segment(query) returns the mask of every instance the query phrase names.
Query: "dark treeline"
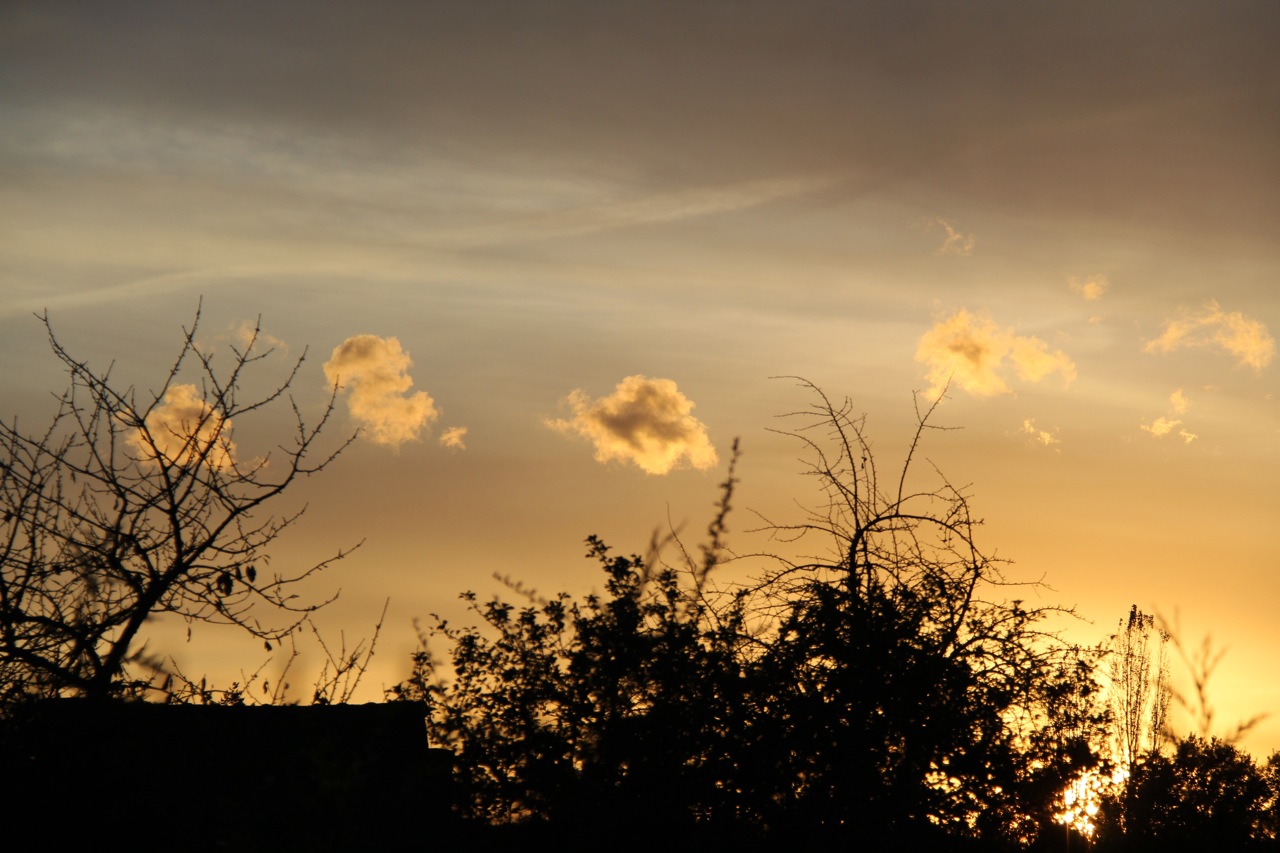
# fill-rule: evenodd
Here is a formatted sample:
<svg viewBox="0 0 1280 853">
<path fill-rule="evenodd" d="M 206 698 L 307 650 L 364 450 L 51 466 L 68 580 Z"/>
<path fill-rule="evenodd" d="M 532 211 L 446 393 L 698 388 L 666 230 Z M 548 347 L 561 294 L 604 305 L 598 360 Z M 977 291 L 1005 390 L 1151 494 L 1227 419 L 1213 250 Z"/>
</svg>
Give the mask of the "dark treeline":
<svg viewBox="0 0 1280 853">
<path fill-rule="evenodd" d="M 1179 739 L 1167 729 L 1170 696 L 1159 625 L 1134 608 L 1109 644 L 1086 650 L 1063 642 L 1053 629 L 1070 611 L 1026 604 L 1043 590 L 1017 582 L 981 547 L 968 493 L 916 461 L 934 409 L 922 411 L 903 463 L 883 473 L 852 407 L 804 383 L 815 404 L 792 416 L 790 435 L 803 446 L 817 497 L 809 514 L 795 522 L 762 521 L 763 553 L 735 554 L 726 540 L 735 480 L 732 466 L 704 543 L 690 549 L 674 535 L 644 557 L 619 555 L 593 536 L 587 552 L 604 573 L 601 595 L 541 597 L 511 582 L 517 603 L 465 596 L 479 625 L 428 624 L 409 676 L 388 698 L 424 718 L 430 745 L 453 752 L 452 788 L 429 785 L 431 825 L 386 827 L 396 845 L 545 840 L 572 848 L 810 843 L 876 850 L 904 844 L 939 849 L 1273 849 L 1279 844 L 1280 756 L 1260 765 L 1230 741 L 1201 734 Z M 226 424 L 284 399 L 296 371 L 264 397 L 241 399 L 236 387 L 261 358 L 251 343 L 220 372 L 196 342 L 194 323 L 162 388 L 148 399 L 120 391 L 49 337 L 72 380 L 52 428 L 32 435 L 0 420 L 0 697 L 2 782 L 29 815 L 80 812 L 103 799 L 63 802 L 85 785 L 146 784 L 145 767 L 188 766 L 229 756 L 237 739 L 273 746 L 221 726 L 227 750 L 184 751 L 182 740 L 94 735 L 92 749 L 58 749 L 44 700 L 76 698 L 89 713 L 128 702 L 241 706 L 254 700 L 244 684 L 221 690 L 187 679 L 142 644 L 143 624 L 155 613 L 241 628 L 271 647 L 299 630 L 318 603 L 300 603 L 293 585 L 329 562 L 289 577 L 264 571 L 265 550 L 296 516 L 262 518 L 263 508 L 297 479 L 328 467 L 345 443 L 320 451 L 318 441 L 333 404 L 312 427 L 298 419 L 295 438 L 273 465 L 237 461 Z M 310 825 L 313 845 L 356 837 L 335 793 L 358 778 L 367 797 L 382 765 L 414 778 L 400 763 L 363 762 L 359 749 L 280 762 L 328 793 L 288 799 L 289 780 L 260 779 L 271 760 L 203 791 L 193 822 L 148 820 L 176 832 L 201 827 L 186 846 L 278 845 L 285 825 Z M 343 700 L 368 661 L 369 646 L 331 656 L 312 699 L 318 704 Z M 292 811 L 287 820 L 243 822 L 260 797 Z M 187 806 L 170 788 L 161 799 L 139 790 L 138 801 Z M 184 361 L 194 363 L 201 385 L 180 383 Z"/>
<path fill-rule="evenodd" d="M 806 446 L 822 498 L 799 524 L 765 524 L 773 542 L 826 555 L 794 559 L 775 553 L 735 558 L 723 541 L 734 482 L 732 469 L 705 545 L 692 554 L 674 539 L 666 545 L 680 559 L 616 555 L 594 536 L 587 547 L 604 572 L 604 595 L 543 598 L 509 581 L 518 603 L 465 596 L 482 627 L 456 627 L 438 619 L 425 632 L 412 677 L 394 691 L 397 698 L 423 702 L 432 740 L 455 751 L 463 818 L 479 824 L 558 837 L 597 838 L 630 826 L 652 838 L 694 835 L 775 844 L 795 839 L 842 846 L 917 843 L 936 849 L 1244 849 L 1276 847 L 1280 756 L 1261 767 L 1232 743 L 1195 736 L 1179 740 L 1166 727 L 1170 696 L 1162 630 L 1135 607 L 1108 645 L 1086 650 L 1063 643 L 1048 629 L 1056 608 L 1028 608 L 1000 565 L 980 551 L 968 497 L 940 476 L 928 487 L 913 486 L 912 460 L 930 425 L 925 411 L 903 466 L 882 478 L 859 420 L 810 385 L 818 403 L 799 415 L 792 435 Z M 734 558 L 767 566 L 753 582 L 717 586 L 716 575 Z"/>
</svg>

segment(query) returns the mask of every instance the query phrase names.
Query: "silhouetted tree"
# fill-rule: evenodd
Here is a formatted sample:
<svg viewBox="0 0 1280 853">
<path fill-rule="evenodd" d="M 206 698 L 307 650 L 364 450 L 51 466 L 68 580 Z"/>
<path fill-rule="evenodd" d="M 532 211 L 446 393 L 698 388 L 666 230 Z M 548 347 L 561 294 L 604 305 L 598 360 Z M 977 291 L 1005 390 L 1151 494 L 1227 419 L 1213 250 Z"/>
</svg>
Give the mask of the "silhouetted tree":
<svg viewBox="0 0 1280 853">
<path fill-rule="evenodd" d="M 29 434 L 15 420 L 0 423 L 0 513 L 4 514 L 0 549 L 0 690 L 5 703 L 32 696 L 104 697 L 140 691 L 157 677 L 142 643 L 144 622 L 164 612 L 186 620 L 238 626 L 270 646 L 290 634 L 321 602 L 300 601 L 294 586 L 344 554 L 287 575 L 269 570 L 265 550 L 299 515 L 263 515 L 268 505 L 300 478 L 322 471 L 346 445 L 321 451 L 316 444 L 332 410 L 333 397 L 315 425 L 309 427 L 287 393 L 306 354 L 268 392 L 247 399 L 240 389 L 265 357 L 257 328 L 241 350 L 232 345 L 225 364 L 196 341 L 199 313 L 183 334 L 180 350 L 158 389 L 144 394 L 114 383 L 110 367 L 99 371 L 71 355 L 57 338 L 46 315 L 42 317 L 52 351 L 69 373 L 69 386 L 49 427 Z M 274 405 L 292 406 L 295 426 L 292 442 L 269 455 L 248 460 L 239 457 L 232 436 L 232 422 Z"/>
<path fill-rule="evenodd" d="M 1102 719 L 1089 657 L 1060 643 L 1044 624 L 1056 608 L 1030 608 L 1014 598 L 1002 565 L 981 550 L 968 496 L 936 471 L 933 485 L 919 485 L 913 467 L 936 404 L 917 412 L 917 427 L 904 461 L 891 478 L 881 478 L 861 417 L 855 419 L 848 399 L 838 405 L 806 381 L 818 402 L 791 417 L 798 425 L 787 433 L 809 448 L 810 468 L 826 499 L 800 524 L 769 524 L 767 530 L 781 539 L 826 545 L 828 557 L 799 561 L 781 558 L 757 590 L 783 606 L 783 617 L 761 661 L 775 670 L 767 683 L 777 691 L 776 711 L 796 722 L 786 734 L 798 739 L 780 751 L 776 777 L 794 780 L 785 796 L 807 825 L 825 825 L 837 834 L 898 838 L 925 831 L 992 842 L 1030 843 L 1048 821 L 1052 795 L 1071 774 L 1094 763 L 1092 744 Z"/>
<path fill-rule="evenodd" d="M 456 750 L 466 816 L 492 824 L 543 820 L 584 833 L 643 815 L 643 820 L 670 827 L 733 817 L 735 792 L 723 783 L 733 778 L 735 724 L 741 721 L 743 618 L 740 596 L 714 607 L 704 582 L 718 555 L 714 546 L 679 570 L 635 556 L 614 556 L 599 538 L 589 538 L 589 553 L 605 573 L 605 595 L 572 602 L 566 595 L 534 600 L 521 609 L 497 599 L 481 606 L 471 592 L 462 596 L 490 629 L 456 628 L 437 618 L 423 639 L 410 680 L 393 691 L 395 697 L 422 700 L 428 704 L 428 729 L 434 741 Z M 427 648 L 432 639 L 451 644 L 449 667 L 442 668 Z M 726 509 L 733 480 L 729 477 L 722 509 Z"/>
<path fill-rule="evenodd" d="M 905 464 L 890 485 L 880 482 L 861 422 L 806 382 L 819 401 L 793 435 L 806 442 L 826 503 L 801 525 L 768 525 L 769 532 L 791 542 L 821 537 L 831 558 L 795 560 L 775 555 L 760 581 L 717 598 L 706 580 L 717 563 L 733 479 L 731 474 L 704 556 L 671 569 L 652 557 L 613 557 L 598 539 L 587 540 L 606 574 L 606 595 L 576 602 L 563 595 L 524 606 L 464 596 L 488 627 L 457 629 L 438 619 L 426 635 L 411 678 L 396 695 L 425 701 L 432 739 L 457 751 L 470 816 L 492 822 L 547 821 L 570 827 L 628 820 L 652 827 L 696 827 L 817 840 L 926 839 L 939 844 L 1027 845 L 1050 819 L 1051 802 L 1066 780 L 1092 763 L 1102 715 L 1095 701 L 1092 660 L 1057 641 L 1043 626 L 1052 609 L 1023 607 L 996 564 L 979 550 L 967 496 L 944 479 L 927 489 L 911 488 L 911 465 L 933 409 L 923 411 Z M 432 658 L 429 647 L 442 639 L 451 649 L 447 665 Z"/>
<path fill-rule="evenodd" d="M 1167 735 L 1167 715 L 1172 692 L 1169 680 L 1167 643 L 1169 635 L 1162 627 L 1157 627 L 1155 618 L 1142 612 L 1133 604 L 1126 620 L 1122 619 L 1109 649 L 1109 670 L 1111 678 L 1109 693 L 1115 729 L 1115 760 L 1126 769 L 1158 753 Z"/>
<path fill-rule="evenodd" d="M 1262 838 L 1276 846 L 1280 847 L 1280 751 L 1275 751 L 1269 757 L 1261 769 L 1269 790 L 1268 800 L 1264 808 L 1260 834 Z"/>
<path fill-rule="evenodd" d="M 1196 731 L 1202 739 L 1214 738 L 1215 710 L 1209 698 L 1209 682 L 1226 653 L 1226 648 L 1214 649 L 1211 636 L 1206 634 L 1193 652 L 1184 641 L 1177 614 L 1171 624 L 1162 617 L 1158 619 L 1160 632 L 1174 648 L 1191 682 L 1192 688 L 1190 694 L 1176 689 L 1171 691 L 1173 700 L 1193 718 Z M 1267 713 L 1259 713 L 1238 722 L 1217 737 L 1230 744 L 1237 745 L 1249 731 L 1267 717 Z"/>
<path fill-rule="evenodd" d="M 1273 795 L 1266 777 L 1250 756 L 1233 745 L 1214 737 L 1206 740 L 1194 735 L 1180 742 L 1172 757 L 1155 753 L 1133 767 L 1126 789 L 1104 810 L 1111 813 L 1122 809 L 1123 820 L 1104 823 L 1099 837 L 1103 849 L 1139 850 L 1160 849 L 1247 850 L 1268 842 L 1267 809 Z"/>
</svg>

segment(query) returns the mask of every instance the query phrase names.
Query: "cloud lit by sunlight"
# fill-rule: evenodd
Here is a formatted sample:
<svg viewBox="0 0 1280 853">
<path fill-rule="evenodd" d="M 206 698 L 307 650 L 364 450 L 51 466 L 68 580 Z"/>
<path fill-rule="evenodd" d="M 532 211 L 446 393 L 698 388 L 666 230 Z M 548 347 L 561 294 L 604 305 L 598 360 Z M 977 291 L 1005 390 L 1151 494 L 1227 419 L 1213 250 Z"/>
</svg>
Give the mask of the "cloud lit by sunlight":
<svg viewBox="0 0 1280 853">
<path fill-rule="evenodd" d="M 1174 429 L 1182 424 L 1181 420 L 1161 416 L 1157 418 L 1150 424 L 1139 425 L 1142 430 L 1151 434 L 1153 438 L 1162 438 L 1172 433 Z M 1184 429 L 1179 429 L 1177 434 L 1187 443 L 1194 441 L 1199 436 Z"/>
<path fill-rule="evenodd" d="M 447 428 L 440 436 L 439 441 L 441 445 L 449 448 L 461 450 L 466 448 L 464 439 L 468 431 L 468 427 L 461 426 Z"/>
<path fill-rule="evenodd" d="M 1072 277 L 1069 282 L 1072 291 L 1080 295 L 1087 301 L 1097 301 L 1106 293 L 1110 285 L 1109 281 L 1105 275 L 1096 274 L 1080 278 Z"/>
<path fill-rule="evenodd" d="M 925 395 L 935 400 L 950 382 L 976 396 L 990 396 L 1011 391 L 1004 376 L 1010 366 L 1024 381 L 1037 382 L 1057 371 L 1068 384 L 1076 378 L 1076 366 L 1062 350 L 1050 352 L 1045 342 L 1035 337 L 1016 335 L 1013 330 L 1000 328 L 990 318 L 971 314 L 965 308 L 937 323 L 920 338 L 915 359 L 928 365 L 926 377 L 931 384 Z"/>
<path fill-rule="evenodd" d="M 366 437 L 378 444 L 395 448 L 407 441 L 414 440 L 440 416 L 433 400 L 425 391 L 407 394 L 414 383 L 407 371 L 413 362 L 396 337 L 387 338 L 366 334 L 350 337 L 333 350 L 331 358 L 323 366 L 328 382 L 348 393 L 348 407 L 352 416 L 360 425 Z"/>
<path fill-rule="evenodd" d="M 935 227 L 941 228 L 944 232 L 944 240 L 936 252 L 940 255 L 968 256 L 972 253 L 976 245 L 976 238 L 971 234 L 964 234 L 957 230 L 949 221 L 939 218 L 935 218 L 927 221 L 926 228 L 931 230 Z"/>
<path fill-rule="evenodd" d="M 1061 443 L 1060 439 L 1048 431 L 1042 430 L 1035 426 L 1034 419 L 1029 418 L 1024 420 L 1022 428 L 1022 432 L 1032 437 L 1033 441 L 1046 446 L 1050 446 Z"/>
<path fill-rule="evenodd" d="M 1168 321 L 1161 335 L 1144 346 L 1144 353 L 1165 353 L 1184 348 L 1219 348 L 1236 357 L 1241 365 L 1247 365 L 1260 372 L 1275 356 L 1275 340 L 1269 333 L 1265 325 L 1238 312 L 1224 312 L 1216 301 L 1209 301 L 1199 313 L 1184 312 L 1180 318 Z"/>
<path fill-rule="evenodd" d="M 1182 420 L 1172 419 L 1161 416 L 1157 418 L 1150 424 L 1145 424 L 1141 425 L 1141 429 L 1149 433 L 1155 438 L 1159 438 L 1169 434 L 1173 429 L 1181 424 Z"/>
<path fill-rule="evenodd" d="M 673 380 L 632 375 L 622 380 L 611 395 L 592 401 L 584 390 L 576 389 L 564 400 L 573 410 L 573 418 L 546 420 L 548 426 L 561 432 L 575 433 L 588 439 L 595 445 L 595 460 L 604 463 L 614 460 L 630 462 L 650 474 L 667 474 L 685 459 L 696 469 L 705 470 L 717 464 L 717 454 L 708 437 L 705 425 L 690 414 L 695 404 L 682 394 Z"/>
<path fill-rule="evenodd" d="M 1159 417 L 1149 424 L 1140 424 L 1141 429 L 1157 439 L 1173 434 L 1175 428 L 1181 426 L 1184 421 L 1172 416 L 1185 414 L 1191 408 L 1192 402 L 1179 387 L 1169 397 L 1171 415 Z M 1177 430 L 1177 435 L 1183 439 L 1188 444 L 1197 439 L 1199 435 L 1189 432 L 1186 428 Z"/>
<path fill-rule="evenodd" d="M 252 344 L 256 353 L 260 354 L 272 350 L 282 354 L 287 352 L 288 348 L 286 343 L 282 340 L 261 330 L 256 322 L 249 320 L 244 320 L 240 324 L 231 326 L 230 337 L 241 352 L 245 352 Z"/>
<path fill-rule="evenodd" d="M 231 438 L 231 422 L 205 402 L 195 384 L 181 384 L 168 387 L 163 398 L 145 417 L 146 433 L 138 429 L 128 437 L 128 443 L 146 459 L 153 460 L 158 456 L 183 468 L 199 461 L 212 470 L 221 470 L 234 464 L 236 448 Z"/>
</svg>

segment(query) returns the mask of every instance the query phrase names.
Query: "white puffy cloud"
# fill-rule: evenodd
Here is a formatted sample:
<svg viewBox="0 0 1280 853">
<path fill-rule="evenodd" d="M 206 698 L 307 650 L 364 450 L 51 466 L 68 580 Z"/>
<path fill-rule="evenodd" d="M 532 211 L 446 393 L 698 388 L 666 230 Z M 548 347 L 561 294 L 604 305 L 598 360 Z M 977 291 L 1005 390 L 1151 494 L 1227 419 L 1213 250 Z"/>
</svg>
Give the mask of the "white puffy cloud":
<svg viewBox="0 0 1280 853">
<path fill-rule="evenodd" d="M 1170 396 L 1169 400 L 1171 408 L 1175 414 L 1183 414 L 1191 407 L 1191 400 L 1183 393 L 1182 389 L 1176 389 Z"/>
<path fill-rule="evenodd" d="M 350 337 L 333 350 L 331 357 L 323 366 L 328 381 L 346 393 L 349 411 L 369 439 L 378 444 L 395 448 L 407 441 L 415 440 L 440 416 L 433 399 L 424 391 L 408 394 L 413 382 L 407 371 L 413 362 L 395 337 L 387 338 L 366 334 Z"/>
<path fill-rule="evenodd" d="M 680 392 L 673 380 L 633 375 L 622 380 L 611 395 L 592 401 L 582 389 L 572 391 L 565 400 L 574 413 L 571 418 L 546 421 L 549 427 L 565 433 L 575 433 L 590 440 L 594 444 L 596 460 L 605 463 L 615 460 L 630 462 L 650 474 L 666 474 L 686 459 L 695 469 L 704 470 L 717 464 L 717 454 L 708 437 L 705 425 L 691 414 L 695 404 Z"/>
<path fill-rule="evenodd" d="M 145 433 L 141 428 L 130 435 L 127 442 L 146 459 L 155 461 L 158 457 L 180 466 L 202 463 L 212 470 L 221 470 L 235 463 L 236 446 L 231 439 L 232 423 L 206 402 L 194 384 L 180 384 L 169 387 L 162 398 L 145 417 Z"/>
<path fill-rule="evenodd" d="M 1097 301 L 1106 293 L 1110 286 L 1109 279 L 1104 275 L 1096 274 L 1080 278 L 1072 277 L 1069 282 L 1072 291 L 1080 295 L 1087 301 Z"/>
<path fill-rule="evenodd" d="M 1260 372 L 1274 357 L 1275 341 L 1265 325 L 1238 312 L 1224 312 L 1216 301 L 1210 301 L 1197 313 L 1184 311 L 1181 317 L 1167 321 L 1161 336 L 1145 344 L 1144 351 L 1150 353 L 1166 353 L 1185 348 L 1218 348 L 1236 357 L 1241 365 L 1247 365 Z"/>
<path fill-rule="evenodd" d="M 1060 373 L 1068 384 L 1076 377 L 1076 366 L 1063 351 L 1049 351 L 1047 344 L 1036 337 L 1016 335 L 1012 329 L 999 328 L 989 317 L 972 315 L 965 308 L 938 322 L 920 338 L 915 359 L 928 365 L 926 377 L 932 385 L 925 394 L 935 400 L 950 382 L 976 396 L 990 396 L 1011 391 L 1004 376 L 1010 367 L 1023 380 L 1036 383 L 1053 373 Z"/>
<path fill-rule="evenodd" d="M 465 449 L 465 437 L 469 429 L 464 426 L 456 426 L 446 429 L 440 436 L 439 441 L 441 445 L 455 449 Z"/>
</svg>

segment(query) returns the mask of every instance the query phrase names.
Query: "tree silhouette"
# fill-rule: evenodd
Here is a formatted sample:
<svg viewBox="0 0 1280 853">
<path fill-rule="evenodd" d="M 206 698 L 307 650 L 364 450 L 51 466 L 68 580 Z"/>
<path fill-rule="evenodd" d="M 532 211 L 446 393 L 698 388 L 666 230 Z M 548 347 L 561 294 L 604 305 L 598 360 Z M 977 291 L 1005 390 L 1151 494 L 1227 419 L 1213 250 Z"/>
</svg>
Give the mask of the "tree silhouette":
<svg viewBox="0 0 1280 853">
<path fill-rule="evenodd" d="M 322 471 L 347 444 L 321 451 L 317 442 L 332 410 L 333 400 L 311 427 L 287 393 L 306 355 L 294 361 L 282 380 L 261 396 L 245 397 L 242 387 L 266 356 L 257 328 L 242 349 L 232 346 L 225 366 L 196 341 L 199 310 L 158 390 L 140 393 L 72 356 L 55 335 L 47 315 L 42 318 L 52 350 L 70 376 L 52 423 L 43 432 L 27 433 L 13 420 L 0 423 L 0 511 L 4 516 L 0 545 L 0 699 L 7 703 L 34 696 L 109 697 L 163 685 L 142 641 L 145 621 L 166 612 L 188 621 L 238 626 L 270 646 L 290 634 L 320 603 L 299 600 L 294 585 L 344 556 L 344 552 L 290 575 L 270 571 L 265 550 L 299 515 L 263 515 L 268 505 L 300 478 Z M 292 443 L 264 457 L 246 460 L 237 456 L 232 422 L 279 404 L 292 407 L 295 426 Z"/>
<path fill-rule="evenodd" d="M 614 556 L 599 538 L 589 538 L 589 554 L 605 572 L 606 595 L 573 602 L 564 594 L 518 608 L 497 599 L 481 606 L 471 592 L 462 596 L 489 627 L 488 635 L 473 627 L 459 629 L 438 618 L 426 633 L 410 679 L 392 692 L 398 698 L 426 701 L 431 739 L 456 750 L 466 816 L 487 823 L 550 821 L 584 835 L 640 813 L 663 826 L 691 826 L 696 819 L 725 821 L 736 806 L 732 788 L 735 724 L 743 720 L 743 615 L 740 595 L 715 604 L 702 586 L 718 555 L 714 546 L 682 568 L 658 567 L 638 556 Z M 432 639 L 451 644 L 450 666 L 442 667 L 428 649 Z M 724 484 L 726 510 L 733 477 Z"/>
<path fill-rule="evenodd" d="M 941 477 L 928 488 L 913 487 L 912 465 L 933 409 L 921 412 L 910 452 L 893 482 L 881 482 L 860 420 L 805 382 L 818 401 L 792 434 L 808 447 L 825 503 L 794 526 L 769 523 L 766 529 L 784 544 L 821 539 L 831 557 L 795 560 L 774 553 L 758 581 L 715 596 L 707 579 L 725 554 L 721 539 L 734 481 L 732 471 L 700 561 L 684 557 L 674 568 L 651 557 L 615 557 L 594 537 L 587 542 L 606 574 L 606 595 L 578 602 L 562 595 L 519 608 L 497 599 L 481 606 L 472 593 L 464 596 L 488 627 L 457 629 L 439 620 L 425 634 L 413 677 L 395 692 L 425 702 L 433 740 L 454 749 L 468 797 L 462 809 L 474 819 L 492 822 L 549 822 L 562 828 L 606 825 L 643 814 L 645 825 L 833 841 L 924 838 L 936 844 L 1024 845 L 1036 838 L 1064 781 L 1096 760 L 1091 748 L 1102 722 L 1089 659 L 1061 643 L 1043 626 L 1053 609 L 1023 607 L 997 564 L 978 548 L 968 496 Z M 447 665 L 431 656 L 434 642 L 451 646 Z"/>
<path fill-rule="evenodd" d="M 1247 850 L 1276 840 L 1268 835 L 1268 807 L 1274 808 L 1273 791 L 1266 776 L 1249 755 L 1233 745 L 1217 738 L 1204 739 L 1194 735 L 1180 742 L 1172 756 L 1153 754 L 1133 768 L 1125 790 L 1109 805 L 1108 812 L 1123 811 L 1123 820 L 1104 824 L 1100 840 L 1103 849 L 1166 849 L 1172 844 L 1179 849 Z"/>
<path fill-rule="evenodd" d="M 1112 638 L 1109 662 L 1111 681 L 1110 696 L 1115 728 L 1115 758 L 1126 770 L 1158 753 L 1167 736 L 1167 715 L 1172 692 L 1169 680 L 1167 644 L 1169 636 L 1163 627 L 1157 627 L 1155 618 L 1142 612 L 1133 604 L 1126 620 L 1122 619 L 1116 634 Z"/>
<path fill-rule="evenodd" d="M 1057 641 L 1044 622 L 1057 608 L 1026 608 L 1021 599 L 1007 600 L 1012 588 L 999 561 L 986 556 L 976 540 L 978 526 L 967 495 L 934 469 L 934 483 L 921 485 L 912 470 L 937 403 L 917 413 L 917 426 L 904 461 L 891 478 L 882 478 L 861 418 L 853 418 L 850 400 L 838 404 L 805 381 L 818 402 L 790 417 L 797 426 L 787 432 L 809 449 L 809 473 L 819 482 L 825 500 L 800 524 L 767 524 L 770 534 L 790 542 L 816 540 L 830 557 L 801 561 L 780 558 L 758 589 L 768 598 L 784 602 L 784 617 L 763 661 L 776 668 L 767 683 L 781 690 L 785 716 L 804 722 L 789 729 L 801 742 L 779 751 L 789 777 L 805 780 L 789 792 L 806 825 L 824 824 L 837 833 L 899 837 L 921 831 L 1012 842 L 1031 841 L 1048 819 L 1047 806 L 1053 791 L 1073 772 L 1094 762 L 1091 742 L 1101 721 L 1089 659 Z"/>
</svg>

